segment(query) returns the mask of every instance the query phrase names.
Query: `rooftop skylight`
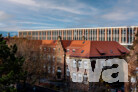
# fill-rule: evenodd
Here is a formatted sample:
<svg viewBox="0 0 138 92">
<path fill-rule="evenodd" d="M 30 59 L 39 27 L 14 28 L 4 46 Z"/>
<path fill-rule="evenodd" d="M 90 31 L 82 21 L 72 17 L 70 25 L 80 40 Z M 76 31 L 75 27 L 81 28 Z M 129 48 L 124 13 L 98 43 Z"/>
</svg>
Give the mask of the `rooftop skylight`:
<svg viewBox="0 0 138 92">
<path fill-rule="evenodd" d="M 111 51 L 110 49 L 110 53 L 113 53 L 112 49 Z"/>
<path fill-rule="evenodd" d="M 83 53 L 85 51 L 83 50 L 80 52 Z"/>
</svg>

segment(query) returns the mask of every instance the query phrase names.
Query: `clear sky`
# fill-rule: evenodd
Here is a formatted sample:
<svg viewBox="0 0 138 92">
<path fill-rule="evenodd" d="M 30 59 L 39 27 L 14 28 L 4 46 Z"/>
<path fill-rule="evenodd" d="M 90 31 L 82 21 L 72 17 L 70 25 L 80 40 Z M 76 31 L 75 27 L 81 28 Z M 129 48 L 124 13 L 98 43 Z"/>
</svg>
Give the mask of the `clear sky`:
<svg viewBox="0 0 138 92">
<path fill-rule="evenodd" d="M 130 26 L 132 25 L 137 26 L 138 24 L 138 0 L 0 0 L 0 31 L 15 31 L 27 29 L 47 29 L 66 28 L 70 28 L 91 27 L 101 27 L 108 26 L 106 27 L 115 26 Z"/>
</svg>

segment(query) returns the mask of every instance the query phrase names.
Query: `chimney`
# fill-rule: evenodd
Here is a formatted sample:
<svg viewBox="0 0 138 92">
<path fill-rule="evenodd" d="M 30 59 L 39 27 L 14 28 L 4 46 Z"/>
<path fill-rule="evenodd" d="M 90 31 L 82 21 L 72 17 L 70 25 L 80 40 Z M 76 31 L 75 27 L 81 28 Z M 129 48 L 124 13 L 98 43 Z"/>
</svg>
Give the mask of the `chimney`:
<svg viewBox="0 0 138 92">
<path fill-rule="evenodd" d="M 62 40 L 61 39 L 61 36 L 58 36 L 58 41 Z"/>
<path fill-rule="evenodd" d="M 85 40 L 85 36 L 82 36 L 82 40 Z"/>
</svg>

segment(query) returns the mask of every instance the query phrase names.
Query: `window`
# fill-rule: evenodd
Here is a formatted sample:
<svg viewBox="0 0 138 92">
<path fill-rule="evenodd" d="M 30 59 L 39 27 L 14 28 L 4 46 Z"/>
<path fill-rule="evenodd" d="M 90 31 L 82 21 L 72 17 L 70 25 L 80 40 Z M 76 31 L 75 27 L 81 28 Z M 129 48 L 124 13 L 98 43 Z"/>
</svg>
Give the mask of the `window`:
<svg viewBox="0 0 138 92">
<path fill-rule="evenodd" d="M 70 70 L 69 72 L 68 66 L 66 70 L 66 75 L 69 76 L 70 74 Z"/>
<path fill-rule="evenodd" d="M 82 82 L 82 74 L 78 74 L 78 82 Z"/>
<path fill-rule="evenodd" d="M 60 63 L 61 61 L 61 56 L 58 56 L 57 58 L 57 62 Z"/>
<path fill-rule="evenodd" d="M 42 49 L 40 46 L 40 51 Z"/>
<path fill-rule="evenodd" d="M 41 33 L 44 35 L 46 35 L 46 32 Z"/>
<path fill-rule="evenodd" d="M 53 67 L 53 69 L 52 73 L 54 74 L 55 70 L 55 67 Z"/>
<path fill-rule="evenodd" d="M 57 72 L 61 72 L 61 68 L 59 66 L 57 69 Z"/>
<path fill-rule="evenodd" d="M 88 62 L 86 61 L 84 61 L 84 69 L 87 69 L 88 67 Z"/>
<path fill-rule="evenodd" d="M 102 61 L 102 63 L 101 61 L 99 66 L 101 69 L 104 65 L 105 67 L 105 62 Z"/>
<path fill-rule="evenodd" d="M 44 48 L 44 51 L 46 51 L 46 48 Z"/>
<path fill-rule="evenodd" d="M 28 32 L 28 35 L 31 35 L 31 32 Z"/>
<path fill-rule="evenodd" d="M 73 36 L 74 40 L 77 40 L 78 36 L 77 38 L 78 32 L 77 30 L 74 30 L 74 38 Z"/>
<path fill-rule="evenodd" d="M 49 54 L 48 57 L 48 61 L 50 61 L 51 56 Z"/>
<path fill-rule="evenodd" d="M 20 37 L 22 34 L 22 32 L 19 32 Z"/>
<path fill-rule="evenodd" d="M 88 40 L 88 29 L 85 29 L 84 34 L 86 40 Z"/>
<path fill-rule="evenodd" d="M 23 32 L 23 35 L 26 36 L 27 34 L 27 32 Z"/>
<path fill-rule="evenodd" d="M 53 56 L 53 63 L 55 60 L 55 56 Z"/>
<path fill-rule="evenodd" d="M 50 73 L 50 66 L 48 66 L 48 73 Z"/>
<path fill-rule="evenodd" d="M 82 30 L 79 30 L 79 40 L 82 40 Z"/>
<path fill-rule="evenodd" d="M 111 41 L 111 28 L 110 28 L 108 29 L 107 30 L 107 41 Z"/>
<path fill-rule="evenodd" d="M 51 49 L 52 48 L 49 48 L 49 52 Z"/>
<path fill-rule="evenodd" d="M 72 80 L 76 81 L 77 79 L 76 73 L 73 73 L 73 78 L 72 76 L 73 79 Z"/>
<path fill-rule="evenodd" d="M 61 68 L 59 66 L 57 69 L 57 78 L 60 79 L 61 79 Z"/>
<path fill-rule="evenodd" d="M 81 68 L 82 68 L 82 61 L 78 61 L 78 67 Z"/>
<path fill-rule="evenodd" d="M 32 57 L 33 61 L 36 61 L 38 59 L 35 57 L 36 56 Z"/>
<path fill-rule="evenodd" d="M 67 56 L 66 63 L 68 64 L 70 60 Z"/>
<path fill-rule="evenodd" d="M 63 40 L 66 40 L 66 31 L 64 29 L 63 33 L 64 35 L 63 36 Z"/>
<path fill-rule="evenodd" d="M 41 35 L 41 32 L 39 32 L 39 35 Z"/>
<path fill-rule="evenodd" d="M 76 67 L 76 62 L 77 61 L 73 60 L 73 67 Z"/>
<path fill-rule="evenodd" d="M 44 54 L 43 57 L 44 60 L 46 60 L 46 54 Z"/>
<path fill-rule="evenodd" d="M 43 66 L 44 70 L 46 67 L 45 63 Z"/>
<path fill-rule="evenodd" d="M 106 66 L 108 63 L 108 66 L 112 66 L 112 62 L 109 58 L 106 62 L 107 63 Z"/>
<path fill-rule="evenodd" d="M 93 40 L 96 41 L 97 41 L 97 30 L 99 29 L 94 29 L 93 32 Z"/>
<path fill-rule="evenodd" d="M 84 74 L 83 79 L 84 84 L 87 84 L 88 79 L 87 74 Z"/>
<path fill-rule="evenodd" d="M 53 51 L 55 51 L 55 48 L 53 48 Z"/>
</svg>

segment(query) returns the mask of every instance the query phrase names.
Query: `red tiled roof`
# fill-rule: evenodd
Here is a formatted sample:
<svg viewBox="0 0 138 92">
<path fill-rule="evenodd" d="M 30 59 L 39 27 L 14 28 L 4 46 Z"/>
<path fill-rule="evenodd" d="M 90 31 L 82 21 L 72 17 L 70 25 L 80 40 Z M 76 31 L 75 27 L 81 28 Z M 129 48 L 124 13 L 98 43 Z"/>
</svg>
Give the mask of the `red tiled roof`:
<svg viewBox="0 0 138 92">
<path fill-rule="evenodd" d="M 70 49 L 68 50 L 70 51 L 65 53 L 68 54 L 72 57 L 84 57 L 88 58 L 93 57 L 108 56 L 121 56 L 123 54 L 129 53 L 129 52 L 125 47 L 121 45 L 117 42 L 113 41 L 91 41 L 75 40 L 61 40 L 62 45 L 65 50 Z M 55 46 L 56 46 L 58 41 L 56 40 L 42 40 L 42 45 Z M 75 49 L 75 51 L 74 52 L 71 50 Z"/>
<path fill-rule="evenodd" d="M 71 40 L 61 40 L 61 42 L 63 46 L 64 50 L 65 49 L 69 46 L 70 46 L 71 42 L 73 41 Z"/>
<path fill-rule="evenodd" d="M 122 46 L 118 43 L 114 41 L 89 41 L 89 45 L 87 45 L 81 48 L 77 51 L 75 52 L 77 53 L 73 53 L 69 56 L 74 57 L 87 57 L 88 58 L 93 57 L 108 56 L 121 56 L 122 54 L 129 53 L 129 52 L 126 48 Z M 84 51 L 82 54 L 81 51 L 84 50 Z M 121 52 L 120 50 L 121 48 Z"/>
<path fill-rule="evenodd" d="M 57 44 L 57 40 L 42 40 L 42 45 L 52 46 L 56 46 Z"/>
</svg>

